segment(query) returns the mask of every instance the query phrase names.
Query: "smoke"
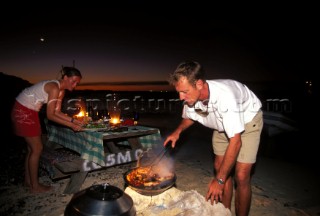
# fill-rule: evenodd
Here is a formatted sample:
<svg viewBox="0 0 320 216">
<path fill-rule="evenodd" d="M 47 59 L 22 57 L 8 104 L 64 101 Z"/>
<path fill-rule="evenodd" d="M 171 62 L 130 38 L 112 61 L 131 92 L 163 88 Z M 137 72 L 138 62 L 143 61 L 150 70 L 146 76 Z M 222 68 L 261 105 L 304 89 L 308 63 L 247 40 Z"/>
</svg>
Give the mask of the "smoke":
<svg viewBox="0 0 320 216">
<path fill-rule="evenodd" d="M 137 162 L 137 167 L 150 167 L 150 165 L 152 169 L 152 173 L 156 174 L 161 177 L 171 176 L 174 172 L 175 171 L 174 162 L 173 158 L 170 155 L 170 150 L 168 147 L 164 149 L 161 145 L 161 148 L 155 148 L 149 149 L 143 152 L 140 156 Z"/>
</svg>

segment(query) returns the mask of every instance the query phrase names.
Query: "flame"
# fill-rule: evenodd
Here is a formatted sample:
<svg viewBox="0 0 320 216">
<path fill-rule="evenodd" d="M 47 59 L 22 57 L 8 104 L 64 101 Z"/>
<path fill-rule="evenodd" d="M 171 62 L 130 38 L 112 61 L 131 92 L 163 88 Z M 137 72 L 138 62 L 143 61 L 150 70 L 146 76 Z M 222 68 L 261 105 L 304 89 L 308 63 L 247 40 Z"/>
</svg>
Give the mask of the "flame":
<svg viewBox="0 0 320 216">
<path fill-rule="evenodd" d="M 120 123 L 120 119 L 118 118 L 112 118 L 110 121 L 111 124 L 119 124 Z"/>
<path fill-rule="evenodd" d="M 80 111 L 77 115 L 74 116 L 76 117 L 84 117 L 85 116 L 84 111 Z"/>
</svg>

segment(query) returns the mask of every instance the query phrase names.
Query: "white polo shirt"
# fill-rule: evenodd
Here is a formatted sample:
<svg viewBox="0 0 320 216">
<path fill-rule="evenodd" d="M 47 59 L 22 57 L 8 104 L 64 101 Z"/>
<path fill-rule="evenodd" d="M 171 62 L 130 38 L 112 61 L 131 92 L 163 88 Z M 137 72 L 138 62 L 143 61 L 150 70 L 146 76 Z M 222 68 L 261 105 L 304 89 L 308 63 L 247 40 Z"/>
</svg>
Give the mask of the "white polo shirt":
<svg viewBox="0 0 320 216">
<path fill-rule="evenodd" d="M 194 107 L 190 107 L 186 104 L 184 105 L 183 110 L 182 117 L 191 119 L 200 123 L 205 126 L 219 131 L 220 132 L 225 132 L 229 138 L 233 137 L 237 133 L 244 132 L 245 124 L 251 121 L 262 106 L 261 102 L 253 92 L 245 85 L 237 81 L 228 79 L 218 79 L 216 80 L 207 80 L 210 93 L 208 105 L 204 105 L 201 101 L 196 102 Z M 195 107 L 209 112 L 208 116 L 204 117 L 195 112 Z"/>
</svg>

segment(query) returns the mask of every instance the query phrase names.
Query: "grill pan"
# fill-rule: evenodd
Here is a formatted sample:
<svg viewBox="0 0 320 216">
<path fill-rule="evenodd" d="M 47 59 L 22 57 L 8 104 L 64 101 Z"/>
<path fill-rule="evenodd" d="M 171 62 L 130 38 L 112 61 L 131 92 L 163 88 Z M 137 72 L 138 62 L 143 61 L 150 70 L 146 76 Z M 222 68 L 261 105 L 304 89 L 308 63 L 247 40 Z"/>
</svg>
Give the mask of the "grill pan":
<svg viewBox="0 0 320 216">
<path fill-rule="evenodd" d="M 157 195 L 162 193 L 168 189 L 175 185 L 176 180 L 176 176 L 174 173 L 172 178 L 168 179 L 165 180 L 156 185 L 148 186 L 143 186 L 145 185 L 138 186 L 132 185 L 130 181 L 128 181 L 127 176 L 128 175 L 132 172 L 134 172 L 140 167 L 136 167 L 138 168 L 131 169 L 124 174 L 124 179 L 126 186 L 127 186 L 139 193 L 143 195 L 150 196 L 152 196 Z"/>
</svg>

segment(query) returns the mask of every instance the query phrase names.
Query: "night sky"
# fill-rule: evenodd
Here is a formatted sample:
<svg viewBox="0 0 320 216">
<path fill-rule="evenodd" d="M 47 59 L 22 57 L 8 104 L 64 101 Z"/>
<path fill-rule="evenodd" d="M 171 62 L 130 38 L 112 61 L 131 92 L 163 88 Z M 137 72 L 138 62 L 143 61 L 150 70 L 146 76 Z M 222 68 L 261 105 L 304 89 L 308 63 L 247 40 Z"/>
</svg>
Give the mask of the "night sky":
<svg viewBox="0 0 320 216">
<path fill-rule="evenodd" d="M 92 8 L 62 7 L 58 9 L 27 10 L 9 16 L 1 14 L 0 55 L 0 72 L 11 75 L 17 76 L 34 83 L 44 79 L 54 79 L 58 77 L 61 66 L 70 66 L 74 64 L 84 75 L 79 89 L 95 88 L 128 90 L 128 88 L 156 90 L 169 88 L 163 84 L 168 78 L 168 74 L 173 71 L 180 62 L 189 59 L 198 61 L 205 67 L 209 79 L 224 78 L 230 78 L 245 82 L 270 81 L 294 81 L 308 79 L 314 70 L 313 66 L 317 60 L 315 55 L 318 51 L 315 43 L 318 38 L 318 16 L 314 5 L 306 4 L 285 4 L 247 5 L 222 7 L 203 4 L 193 4 L 180 6 L 164 5 L 148 5 L 138 2 L 119 6 L 110 5 L 96 9 Z M 121 89 L 120 86 L 128 83 L 132 84 Z"/>
</svg>

